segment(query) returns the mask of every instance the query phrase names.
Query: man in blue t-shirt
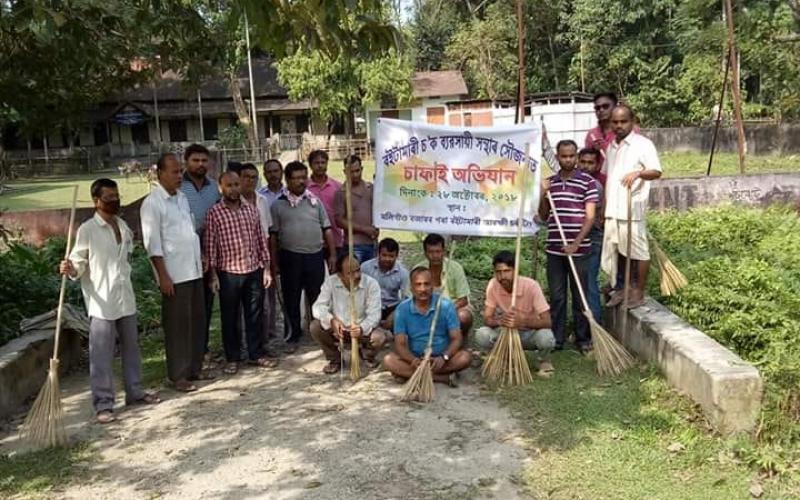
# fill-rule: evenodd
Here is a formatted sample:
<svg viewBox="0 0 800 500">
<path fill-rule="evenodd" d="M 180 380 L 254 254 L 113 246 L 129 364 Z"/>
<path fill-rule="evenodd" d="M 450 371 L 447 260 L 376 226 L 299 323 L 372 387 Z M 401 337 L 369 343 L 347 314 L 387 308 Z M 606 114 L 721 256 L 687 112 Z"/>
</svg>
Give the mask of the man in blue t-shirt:
<svg viewBox="0 0 800 500">
<path fill-rule="evenodd" d="M 430 271 L 424 267 L 417 267 L 411 271 L 410 278 L 412 297 L 402 302 L 395 311 L 394 330 L 395 337 L 394 350 L 384 358 L 383 364 L 396 378 L 407 379 L 411 377 L 424 356 L 439 294 L 433 294 L 433 285 Z M 445 383 L 455 386 L 454 375 L 468 367 L 471 361 L 470 353 L 462 349 L 462 336 L 457 312 L 454 304 L 450 299 L 442 298 L 432 344 L 432 369 L 435 382 Z"/>
</svg>

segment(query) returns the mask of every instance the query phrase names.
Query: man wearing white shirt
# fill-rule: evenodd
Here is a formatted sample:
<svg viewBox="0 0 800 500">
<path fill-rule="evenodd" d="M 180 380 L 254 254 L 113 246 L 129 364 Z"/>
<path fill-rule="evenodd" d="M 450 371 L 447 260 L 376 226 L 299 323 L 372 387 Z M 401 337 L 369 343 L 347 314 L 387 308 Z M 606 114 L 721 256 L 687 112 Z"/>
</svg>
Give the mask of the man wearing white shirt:
<svg viewBox="0 0 800 500">
<path fill-rule="evenodd" d="M 632 267 L 636 268 L 638 278 L 629 298 L 629 307 L 634 308 L 643 304 L 650 259 L 646 225 L 646 210 L 649 197 L 650 181 L 657 179 L 662 175 L 662 169 L 656 149 L 652 142 L 634 131 L 635 116 L 631 108 L 625 105 L 618 105 L 611 113 L 611 125 L 615 134 L 615 140 L 608 146 L 605 216 L 606 221 L 602 257 L 602 267 L 609 276 L 617 276 L 617 266 L 624 266 L 626 258 L 630 258 Z M 628 241 L 628 189 L 632 189 L 631 213 L 631 255 L 627 255 Z M 617 290 L 606 305 L 610 307 L 618 305 L 624 301 L 624 293 L 620 288 L 622 284 L 617 283 Z"/>
<path fill-rule="evenodd" d="M 85 222 L 78 228 L 75 244 L 68 258 L 60 263 L 60 272 L 74 279 L 80 279 L 85 304 L 90 321 L 89 347 L 90 357 L 90 378 L 93 403 L 98 423 L 108 423 L 114 421 L 113 361 L 116 337 L 119 339 L 127 404 L 154 404 L 160 401 L 156 395 L 147 393 L 141 388 L 141 360 L 139 351 L 135 296 L 130 278 L 131 270 L 129 259 L 133 249 L 132 231 L 119 216 L 120 200 L 117 185 L 113 180 L 102 178 L 92 182 L 90 190 L 96 211 L 93 217 Z"/>
<path fill-rule="evenodd" d="M 141 204 L 141 221 L 144 244 L 153 265 L 162 295 L 162 325 L 164 329 L 168 376 L 178 391 L 191 392 L 198 388 L 190 381 L 211 378 L 201 372 L 205 345 L 205 303 L 200 243 L 186 197 L 180 189 L 182 179 L 180 164 L 173 154 L 164 154 L 157 161 L 158 184 Z"/>
<path fill-rule="evenodd" d="M 312 307 L 312 314 L 315 319 L 310 324 L 311 335 L 320 345 L 329 364 L 322 370 L 328 374 L 336 373 L 341 368 L 341 354 L 338 349 L 340 343 L 358 342 L 363 347 L 366 360 L 370 366 L 375 366 L 375 356 L 387 340 L 388 334 L 378 326 L 381 319 L 381 287 L 374 278 L 362 274 L 358 262 L 345 254 L 338 257 L 336 263 L 337 273 L 331 275 L 324 281 L 319 295 Z M 352 325 L 350 299 L 350 286 L 351 279 L 355 290 L 355 319 L 358 324 Z"/>
</svg>

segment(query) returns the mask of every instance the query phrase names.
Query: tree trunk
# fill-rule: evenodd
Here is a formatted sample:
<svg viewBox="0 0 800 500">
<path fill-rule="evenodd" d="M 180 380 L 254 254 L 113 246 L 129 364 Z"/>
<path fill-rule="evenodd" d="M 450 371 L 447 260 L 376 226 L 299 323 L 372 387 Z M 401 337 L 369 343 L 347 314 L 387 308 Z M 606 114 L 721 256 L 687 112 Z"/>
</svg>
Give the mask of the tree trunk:
<svg viewBox="0 0 800 500">
<path fill-rule="evenodd" d="M 236 73 L 232 70 L 228 75 L 228 82 L 234 104 L 235 110 L 237 114 L 239 122 L 245 129 L 248 139 L 248 149 L 254 152 L 256 143 L 253 130 L 251 117 L 248 109 L 244 102 Z"/>
</svg>

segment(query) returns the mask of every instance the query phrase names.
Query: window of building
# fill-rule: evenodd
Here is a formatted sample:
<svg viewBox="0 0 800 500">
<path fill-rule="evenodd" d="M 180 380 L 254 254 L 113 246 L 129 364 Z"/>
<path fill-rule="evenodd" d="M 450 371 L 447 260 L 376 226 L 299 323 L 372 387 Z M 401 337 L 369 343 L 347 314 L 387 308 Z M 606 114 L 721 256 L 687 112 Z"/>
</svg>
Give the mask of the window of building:
<svg viewBox="0 0 800 500">
<path fill-rule="evenodd" d="M 102 122 L 99 122 L 94 124 L 92 132 L 93 132 L 94 144 L 95 146 L 99 146 L 107 144 L 109 142 L 108 131 L 106 123 Z"/>
<path fill-rule="evenodd" d="M 137 124 L 131 125 L 131 134 L 134 144 L 149 144 L 150 142 L 148 122 L 143 122 Z"/>
<path fill-rule="evenodd" d="M 169 133 L 171 142 L 187 142 L 187 127 L 186 120 L 169 120 L 168 125 Z"/>
<path fill-rule="evenodd" d="M 472 127 L 472 113 L 464 113 L 464 126 L 470 127 L 471 125 Z"/>
<path fill-rule="evenodd" d="M 213 141 L 218 140 L 218 135 L 219 131 L 218 122 L 217 118 L 203 118 L 203 133 L 204 135 L 203 140 L 208 141 Z"/>
</svg>

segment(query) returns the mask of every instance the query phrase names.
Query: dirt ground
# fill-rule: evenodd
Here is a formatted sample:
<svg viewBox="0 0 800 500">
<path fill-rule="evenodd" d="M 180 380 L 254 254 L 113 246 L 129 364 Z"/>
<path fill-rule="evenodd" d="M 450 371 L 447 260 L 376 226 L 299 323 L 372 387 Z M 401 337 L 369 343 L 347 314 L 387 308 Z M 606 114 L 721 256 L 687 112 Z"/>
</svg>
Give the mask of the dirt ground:
<svg viewBox="0 0 800 500">
<path fill-rule="evenodd" d="M 513 417 L 490 396 L 481 393 L 475 370 L 467 371 L 457 389 L 438 385 L 435 401 L 427 405 L 399 402 L 402 387 L 385 372 L 374 371 L 356 383 L 320 373 L 324 362 L 319 350 L 310 345 L 283 360 L 276 370 L 246 368 L 236 375 L 205 383 L 198 392 L 186 395 L 167 390 L 162 391 L 163 402 L 157 406 L 120 409 L 118 422 L 105 426 L 93 424 L 87 374 L 74 374 L 62 382 L 70 439 L 90 442 L 94 459 L 84 465 L 85 470 L 76 481 L 51 494 L 58 498 L 211 498 L 330 499 L 519 498 L 527 496 L 516 479 L 529 460 Z M 0 450 L 7 453 L 20 445 L 14 436 L 0 436 Z"/>
</svg>

